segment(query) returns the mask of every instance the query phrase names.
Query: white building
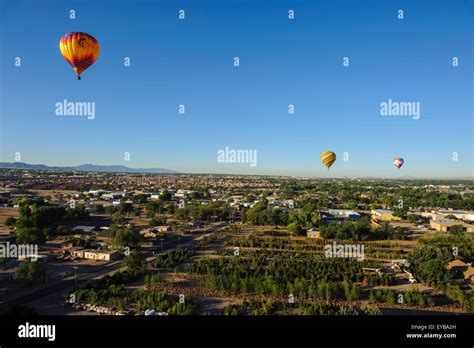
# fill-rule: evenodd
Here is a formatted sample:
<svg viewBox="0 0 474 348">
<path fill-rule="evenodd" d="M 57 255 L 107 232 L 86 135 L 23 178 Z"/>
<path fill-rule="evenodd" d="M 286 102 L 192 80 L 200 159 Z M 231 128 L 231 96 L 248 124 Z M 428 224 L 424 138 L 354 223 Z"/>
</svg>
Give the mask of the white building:
<svg viewBox="0 0 474 348">
<path fill-rule="evenodd" d="M 350 210 L 328 210 L 328 213 L 338 218 L 345 218 L 358 219 L 362 216 L 360 214 L 354 211 Z"/>
<path fill-rule="evenodd" d="M 453 215 L 456 219 L 468 221 L 474 221 L 474 213 L 473 211 L 453 210 L 439 210 L 437 211 L 433 211 L 432 213 L 436 215 L 436 218 L 441 219 L 442 219 L 449 215 Z"/>
<path fill-rule="evenodd" d="M 102 197 L 104 199 L 112 200 L 117 199 L 119 199 L 125 196 L 125 194 L 121 192 L 110 192 L 112 193 L 103 194 Z"/>
<path fill-rule="evenodd" d="M 110 261 L 116 259 L 120 256 L 119 252 L 115 250 L 100 250 L 86 249 L 78 248 L 71 251 L 71 255 L 74 257 L 78 258 L 82 258 L 94 260 L 106 261 Z"/>
</svg>

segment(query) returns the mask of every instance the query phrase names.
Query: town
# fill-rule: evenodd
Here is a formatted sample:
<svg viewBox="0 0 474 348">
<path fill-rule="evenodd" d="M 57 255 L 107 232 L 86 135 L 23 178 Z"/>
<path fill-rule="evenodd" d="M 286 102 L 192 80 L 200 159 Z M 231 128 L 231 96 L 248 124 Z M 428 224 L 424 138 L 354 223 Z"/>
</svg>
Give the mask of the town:
<svg viewBox="0 0 474 348">
<path fill-rule="evenodd" d="M 22 311 L 41 314 L 188 315 L 320 314 L 343 315 L 357 314 L 376 315 L 437 312 L 444 313 L 468 313 L 474 310 L 473 289 L 474 184 L 469 181 L 450 181 L 367 179 L 332 179 L 223 175 L 147 174 L 19 170 L 3 169 L 0 178 L 0 257 L 0 299 L 4 311 Z M 15 245 L 18 255 L 5 254 Z"/>
</svg>

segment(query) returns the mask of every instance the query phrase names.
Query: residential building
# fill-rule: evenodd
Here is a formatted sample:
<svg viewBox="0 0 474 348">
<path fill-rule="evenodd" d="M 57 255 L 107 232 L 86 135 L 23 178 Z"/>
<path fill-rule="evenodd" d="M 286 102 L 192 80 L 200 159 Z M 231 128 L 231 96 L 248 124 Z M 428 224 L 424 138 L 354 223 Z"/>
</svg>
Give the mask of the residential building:
<svg viewBox="0 0 474 348">
<path fill-rule="evenodd" d="M 372 217 L 374 220 L 385 221 L 389 221 L 400 220 L 402 219 L 393 215 L 393 211 L 384 209 L 377 209 L 371 211 Z"/>
<path fill-rule="evenodd" d="M 456 219 L 468 221 L 474 221 L 474 213 L 473 211 L 455 210 L 451 210 L 447 209 L 449 210 L 441 210 L 435 211 L 432 213 L 436 214 L 436 218 L 440 219 L 444 218 L 449 215 L 453 215 Z"/>
<path fill-rule="evenodd" d="M 337 218 L 341 218 L 345 219 L 346 218 L 353 219 L 357 219 L 361 218 L 361 215 L 358 213 L 354 211 L 350 210 L 328 210 L 328 213 L 333 216 Z"/>
<path fill-rule="evenodd" d="M 430 220 L 430 227 L 433 229 L 444 232 L 449 232 L 450 229 L 454 226 L 458 225 L 462 226 L 463 230 L 467 232 L 474 232 L 474 225 L 467 224 L 462 221 L 458 220 L 450 219 L 437 219 L 433 220 Z"/>
<path fill-rule="evenodd" d="M 308 238 L 320 238 L 320 232 L 313 229 L 308 229 L 310 230 L 307 230 L 306 234 Z"/>
<path fill-rule="evenodd" d="M 467 270 L 463 272 L 464 278 L 466 280 L 471 281 L 469 282 L 474 283 L 474 267 L 470 266 L 468 266 Z"/>
<path fill-rule="evenodd" d="M 88 259 L 106 261 L 110 261 L 118 258 L 120 254 L 119 253 L 118 251 L 112 250 L 108 250 L 104 251 L 100 250 L 96 250 L 88 249 L 89 250 L 84 250 L 84 258 Z"/>
<path fill-rule="evenodd" d="M 452 270 L 459 271 L 463 272 L 467 270 L 468 266 L 466 263 L 458 259 L 456 259 L 448 263 L 447 268 Z"/>
<path fill-rule="evenodd" d="M 119 252 L 115 250 L 97 250 L 89 249 L 77 248 L 70 251 L 71 256 L 75 258 L 82 258 L 94 260 L 109 261 L 116 259 L 120 256 Z"/>
</svg>

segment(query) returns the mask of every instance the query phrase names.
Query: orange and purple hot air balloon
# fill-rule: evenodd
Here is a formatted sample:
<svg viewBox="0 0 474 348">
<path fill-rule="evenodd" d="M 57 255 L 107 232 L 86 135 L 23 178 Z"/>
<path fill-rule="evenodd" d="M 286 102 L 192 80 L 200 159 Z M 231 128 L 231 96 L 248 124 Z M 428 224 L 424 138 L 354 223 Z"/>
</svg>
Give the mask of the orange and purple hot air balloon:
<svg viewBox="0 0 474 348">
<path fill-rule="evenodd" d="M 84 71 L 97 60 L 100 52 L 100 46 L 97 40 L 90 35 L 82 32 L 70 32 L 63 36 L 60 40 L 59 46 L 61 53 L 77 74 L 77 80 L 81 79 L 80 75 Z"/>
<path fill-rule="evenodd" d="M 395 166 L 399 169 L 403 166 L 404 162 L 404 159 L 402 158 L 395 158 L 393 161 L 394 166 Z"/>
</svg>

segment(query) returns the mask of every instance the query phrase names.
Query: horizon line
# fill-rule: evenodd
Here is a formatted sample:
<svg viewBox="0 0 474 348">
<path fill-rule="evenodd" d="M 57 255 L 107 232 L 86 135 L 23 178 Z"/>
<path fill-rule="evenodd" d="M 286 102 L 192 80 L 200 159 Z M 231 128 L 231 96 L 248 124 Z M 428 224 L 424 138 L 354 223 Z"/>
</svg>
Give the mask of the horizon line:
<svg viewBox="0 0 474 348">
<path fill-rule="evenodd" d="M 351 176 L 347 175 L 341 176 L 335 176 L 330 178 L 319 176 L 298 175 L 284 174 L 266 174 L 232 173 L 206 172 L 183 172 L 171 169 L 159 167 L 140 167 L 136 168 L 127 166 L 123 164 L 98 164 L 86 163 L 78 165 L 63 166 L 57 165 L 52 165 L 41 163 L 36 164 L 18 161 L 16 162 L 0 162 L 0 163 L 13 164 L 22 164 L 32 166 L 44 166 L 49 168 L 40 169 L 28 168 L 13 168 L 0 166 L 0 169 L 21 170 L 29 170 L 52 171 L 64 169 L 64 170 L 77 171 L 72 168 L 88 165 L 102 167 L 108 167 L 121 166 L 133 170 L 139 171 L 134 173 L 119 171 L 107 171 L 109 172 L 93 170 L 77 170 L 83 172 L 116 173 L 166 175 L 193 175 L 242 176 L 271 177 L 299 178 L 302 179 L 343 179 L 352 180 L 363 179 L 367 180 L 384 179 L 405 181 L 414 180 L 449 180 L 474 181 L 474 176 L 444 177 L 422 177 L 406 175 L 405 177 L 375 176 Z M 159 169 L 170 172 L 156 173 L 141 172 L 138 170 L 152 170 L 155 169 Z"/>
</svg>

